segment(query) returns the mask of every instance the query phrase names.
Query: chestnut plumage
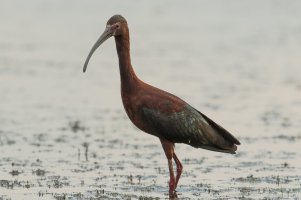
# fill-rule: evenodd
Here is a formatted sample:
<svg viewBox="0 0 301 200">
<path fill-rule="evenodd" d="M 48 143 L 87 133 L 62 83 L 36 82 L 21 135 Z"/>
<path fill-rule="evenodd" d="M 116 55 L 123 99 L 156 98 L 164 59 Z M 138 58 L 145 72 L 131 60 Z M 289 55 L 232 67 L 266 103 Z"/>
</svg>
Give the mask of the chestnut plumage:
<svg viewBox="0 0 301 200">
<path fill-rule="evenodd" d="M 106 28 L 104 32 L 93 46 L 84 64 L 84 72 L 85 72 L 90 58 L 96 49 L 106 40 L 110 37 L 114 36 L 119 60 L 119 64 L 121 83 L 121 91 L 122 101 L 126 112 L 131 121 L 140 129 L 145 132 L 158 137 L 160 140 L 168 161 L 170 175 L 169 188 L 169 196 L 173 198 L 176 194 L 175 190 L 182 172 L 182 165 L 175 153 L 174 148 L 174 143 L 184 143 L 197 148 L 201 148 L 214 151 L 234 154 L 240 142 L 231 134 L 226 130 L 205 115 L 194 108 L 181 99 L 176 96 L 152 86 L 140 80 L 136 75 L 131 65 L 129 31 L 127 21 L 120 15 L 115 15 L 108 20 Z M 177 172 L 176 177 L 174 176 L 172 160 L 173 158 L 177 167 Z"/>
</svg>

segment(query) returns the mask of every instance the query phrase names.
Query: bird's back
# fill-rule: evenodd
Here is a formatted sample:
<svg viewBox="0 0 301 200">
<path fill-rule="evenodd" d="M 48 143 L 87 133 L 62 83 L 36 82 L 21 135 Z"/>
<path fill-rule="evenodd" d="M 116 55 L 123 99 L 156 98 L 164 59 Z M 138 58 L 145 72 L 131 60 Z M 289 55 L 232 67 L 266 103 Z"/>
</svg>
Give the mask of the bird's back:
<svg viewBox="0 0 301 200">
<path fill-rule="evenodd" d="M 132 108 L 127 112 L 130 118 L 137 127 L 148 133 L 168 140 L 175 143 L 185 143 L 197 148 L 203 148 L 209 150 L 230 153 L 235 153 L 237 147 L 240 143 L 235 137 L 226 130 L 205 115 L 198 111 L 181 99 L 169 93 L 146 84 L 144 84 L 137 88 L 137 92 L 130 98 L 127 106 L 125 105 L 126 109 Z"/>
</svg>

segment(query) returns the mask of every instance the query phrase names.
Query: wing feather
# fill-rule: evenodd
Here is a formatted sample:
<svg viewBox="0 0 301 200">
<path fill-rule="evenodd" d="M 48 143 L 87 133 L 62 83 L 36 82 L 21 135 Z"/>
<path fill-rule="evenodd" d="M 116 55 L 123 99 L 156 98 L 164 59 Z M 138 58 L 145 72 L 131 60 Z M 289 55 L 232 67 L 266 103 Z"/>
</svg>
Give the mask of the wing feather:
<svg viewBox="0 0 301 200">
<path fill-rule="evenodd" d="M 157 110 L 151 109 L 146 107 L 142 108 L 143 116 L 151 130 L 153 134 L 166 139 L 175 143 L 185 143 L 198 148 L 202 148 L 214 151 L 229 153 L 234 153 L 237 148 L 235 144 L 240 144 L 238 140 L 227 131 L 223 128 L 214 122 L 209 118 L 192 107 L 186 104 L 181 111 L 169 113 L 164 113 Z"/>
</svg>

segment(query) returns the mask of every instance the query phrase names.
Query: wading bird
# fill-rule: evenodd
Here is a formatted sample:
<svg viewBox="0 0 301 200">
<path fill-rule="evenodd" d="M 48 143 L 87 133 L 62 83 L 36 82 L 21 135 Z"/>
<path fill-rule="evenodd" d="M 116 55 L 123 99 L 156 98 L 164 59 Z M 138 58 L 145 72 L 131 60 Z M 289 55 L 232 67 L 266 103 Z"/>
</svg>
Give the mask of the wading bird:
<svg viewBox="0 0 301 200">
<path fill-rule="evenodd" d="M 124 17 L 120 15 L 115 15 L 108 20 L 104 32 L 93 46 L 86 59 L 83 70 L 85 72 L 89 61 L 95 50 L 105 41 L 112 36 L 114 36 L 119 60 L 119 66 L 121 82 L 121 95 L 123 104 L 126 112 L 131 121 L 140 129 L 145 132 L 152 135 L 157 136 L 160 140 L 168 162 L 170 176 L 169 187 L 169 196 L 174 199 L 177 195 L 175 190 L 181 175 L 183 167 L 179 159 L 175 153 L 175 143 L 184 143 L 192 146 L 196 148 L 201 148 L 213 151 L 234 154 L 240 142 L 226 130 L 205 115 L 194 108 L 178 97 L 148 84 L 140 80 L 136 75 L 131 65 L 130 52 L 130 42 L 128 25 Z M 176 176 L 174 175 L 172 158 L 176 164 Z"/>
</svg>

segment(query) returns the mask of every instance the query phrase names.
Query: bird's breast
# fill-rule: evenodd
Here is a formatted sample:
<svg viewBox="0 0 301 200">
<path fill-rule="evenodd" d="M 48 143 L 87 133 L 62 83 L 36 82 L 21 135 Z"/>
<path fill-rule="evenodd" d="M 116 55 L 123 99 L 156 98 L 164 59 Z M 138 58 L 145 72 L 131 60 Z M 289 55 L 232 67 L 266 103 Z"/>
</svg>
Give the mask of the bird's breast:
<svg viewBox="0 0 301 200">
<path fill-rule="evenodd" d="M 140 102 L 135 98 L 134 97 L 122 96 L 122 100 L 125 111 L 126 111 L 127 115 L 131 121 L 136 127 L 145 132 L 149 133 L 150 131 L 147 127 L 144 121 L 139 108 L 140 107 L 139 104 Z"/>
</svg>

